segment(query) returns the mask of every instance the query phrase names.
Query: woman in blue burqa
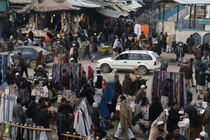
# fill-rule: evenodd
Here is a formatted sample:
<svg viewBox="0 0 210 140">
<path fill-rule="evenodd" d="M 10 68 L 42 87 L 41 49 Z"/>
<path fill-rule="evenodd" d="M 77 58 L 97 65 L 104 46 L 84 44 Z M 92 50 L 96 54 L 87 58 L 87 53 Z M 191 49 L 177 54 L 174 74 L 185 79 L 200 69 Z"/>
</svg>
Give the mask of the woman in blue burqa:
<svg viewBox="0 0 210 140">
<path fill-rule="evenodd" d="M 99 104 L 100 113 L 102 118 L 108 118 L 110 117 L 110 113 L 108 107 L 108 105 L 111 105 L 111 102 L 114 95 L 114 89 L 113 82 L 111 82 L 109 81 L 106 86 L 103 94 L 101 98 L 100 105 Z"/>
</svg>

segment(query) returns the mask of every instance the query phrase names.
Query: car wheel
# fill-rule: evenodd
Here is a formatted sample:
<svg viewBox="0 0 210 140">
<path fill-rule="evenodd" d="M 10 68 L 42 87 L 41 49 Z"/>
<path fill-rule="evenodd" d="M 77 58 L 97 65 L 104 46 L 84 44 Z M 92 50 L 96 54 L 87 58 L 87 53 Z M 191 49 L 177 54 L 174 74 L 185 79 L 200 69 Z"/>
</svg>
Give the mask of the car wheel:
<svg viewBox="0 0 210 140">
<path fill-rule="evenodd" d="M 31 60 L 29 65 L 30 65 L 31 68 L 34 69 L 36 68 L 36 61 L 35 60 Z"/>
<path fill-rule="evenodd" d="M 109 65 L 107 64 L 102 64 L 100 68 L 102 72 L 107 73 L 111 71 L 111 69 Z"/>
<path fill-rule="evenodd" d="M 139 66 L 138 69 L 140 74 L 143 75 L 147 74 L 148 71 L 146 67 L 144 66 Z"/>
</svg>

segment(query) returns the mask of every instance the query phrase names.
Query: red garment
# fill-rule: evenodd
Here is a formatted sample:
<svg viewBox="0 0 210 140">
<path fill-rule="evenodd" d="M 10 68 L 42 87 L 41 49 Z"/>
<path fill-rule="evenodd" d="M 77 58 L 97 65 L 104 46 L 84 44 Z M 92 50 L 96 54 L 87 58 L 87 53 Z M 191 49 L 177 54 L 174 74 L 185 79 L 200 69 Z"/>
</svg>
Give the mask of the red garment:
<svg viewBox="0 0 210 140">
<path fill-rule="evenodd" d="M 88 79 L 95 74 L 94 73 L 94 72 L 91 66 L 88 66 Z"/>
</svg>

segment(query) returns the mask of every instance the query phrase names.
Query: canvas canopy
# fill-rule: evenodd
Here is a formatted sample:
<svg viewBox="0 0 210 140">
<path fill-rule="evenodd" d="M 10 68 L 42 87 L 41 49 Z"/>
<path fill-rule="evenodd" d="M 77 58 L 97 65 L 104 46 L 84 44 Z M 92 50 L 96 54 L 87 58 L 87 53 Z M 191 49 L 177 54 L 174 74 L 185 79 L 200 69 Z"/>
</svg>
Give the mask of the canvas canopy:
<svg viewBox="0 0 210 140">
<path fill-rule="evenodd" d="M 37 12 L 47 12 L 54 11 L 69 10 L 79 10 L 80 8 L 75 7 L 70 4 L 65 0 L 60 1 L 58 0 L 35 0 L 32 2 L 31 9 Z"/>
</svg>

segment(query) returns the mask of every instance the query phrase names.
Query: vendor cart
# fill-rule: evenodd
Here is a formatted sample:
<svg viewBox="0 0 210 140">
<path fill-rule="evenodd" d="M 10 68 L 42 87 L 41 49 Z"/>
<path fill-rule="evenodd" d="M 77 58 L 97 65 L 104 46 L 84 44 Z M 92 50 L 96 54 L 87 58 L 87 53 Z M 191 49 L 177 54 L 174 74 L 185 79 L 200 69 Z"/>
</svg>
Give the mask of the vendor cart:
<svg viewBox="0 0 210 140">
<path fill-rule="evenodd" d="M 111 54 L 112 53 L 112 49 L 111 46 L 106 45 L 106 46 L 103 44 L 101 44 L 99 48 L 99 51 L 101 55 Z"/>
</svg>

